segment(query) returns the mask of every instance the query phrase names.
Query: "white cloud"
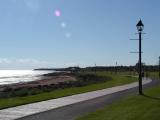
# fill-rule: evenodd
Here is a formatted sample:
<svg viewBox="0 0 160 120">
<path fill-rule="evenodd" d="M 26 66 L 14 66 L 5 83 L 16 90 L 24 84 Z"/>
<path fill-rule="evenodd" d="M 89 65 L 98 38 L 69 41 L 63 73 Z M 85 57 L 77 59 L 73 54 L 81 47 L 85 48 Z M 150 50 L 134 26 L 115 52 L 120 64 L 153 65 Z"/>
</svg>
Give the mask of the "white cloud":
<svg viewBox="0 0 160 120">
<path fill-rule="evenodd" d="M 24 64 L 22 63 L 27 64 L 25 63 L 29 64 L 33 64 L 38 65 L 46 63 L 46 62 L 41 61 L 33 59 L 26 58 L 28 59 L 16 59 L 15 61 L 16 63 L 20 63 Z"/>
<path fill-rule="evenodd" d="M 14 59 L 4 58 L 0 58 L 0 69 L 7 69 L 5 68 L 10 69 L 22 69 L 20 68 L 25 69 L 31 69 L 35 68 L 46 67 L 51 66 L 51 63 L 44 61 L 34 59 L 26 58 Z"/>
<path fill-rule="evenodd" d="M 11 63 L 11 61 L 9 59 L 5 58 L 0 58 L 0 64 L 4 63 L 7 64 Z"/>
</svg>

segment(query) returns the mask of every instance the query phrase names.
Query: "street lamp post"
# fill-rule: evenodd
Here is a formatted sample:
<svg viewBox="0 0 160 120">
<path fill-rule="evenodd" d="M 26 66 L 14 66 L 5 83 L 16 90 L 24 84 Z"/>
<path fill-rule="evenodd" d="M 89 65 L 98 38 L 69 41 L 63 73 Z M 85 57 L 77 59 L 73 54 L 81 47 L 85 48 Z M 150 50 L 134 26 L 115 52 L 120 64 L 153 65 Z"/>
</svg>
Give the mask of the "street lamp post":
<svg viewBox="0 0 160 120">
<path fill-rule="evenodd" d="M 142 89 L 142 61 L 141 63 L 142 58 L 141 53 L 142 53 L 141 46 L 141 41 L 142 41 L 141 37 L 144 26 L 141 20 L 140 20 L 136 26 L 138 31 L 139 37 L 139 94 L 142 95 L 143 94 Z"/>
<path fill-rule="evenodd" d="M 159 79 L 160 77 L 160 55 L 159 57 Z"/>
</svg>

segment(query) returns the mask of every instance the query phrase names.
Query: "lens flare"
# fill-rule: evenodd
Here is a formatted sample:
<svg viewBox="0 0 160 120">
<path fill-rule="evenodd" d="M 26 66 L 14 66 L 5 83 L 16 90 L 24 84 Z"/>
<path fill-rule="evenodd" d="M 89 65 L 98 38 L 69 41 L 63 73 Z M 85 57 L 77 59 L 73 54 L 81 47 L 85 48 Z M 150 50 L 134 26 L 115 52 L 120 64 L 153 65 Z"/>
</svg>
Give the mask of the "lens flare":
<svg viewBox="0 0 160 120">
<path fill-rule="evenodd" d="M 69 32 L 68 32 L 65 34 L 66 38 L 70 38 L 71 37 L 71 33 Z"/>
<path fill-rule="evenodd" d="M 62 22 L 61 25 L 62 28 L 66 28 L 66 26 L 67 26 L 65 22 Z"/>
<path fill-rule="evenodd" d="M 56 17 L 60 17 L 61 15 L 61 11 L 59 10 L 55 10 L 55 12 L 54 12 Z"/>
</svg>

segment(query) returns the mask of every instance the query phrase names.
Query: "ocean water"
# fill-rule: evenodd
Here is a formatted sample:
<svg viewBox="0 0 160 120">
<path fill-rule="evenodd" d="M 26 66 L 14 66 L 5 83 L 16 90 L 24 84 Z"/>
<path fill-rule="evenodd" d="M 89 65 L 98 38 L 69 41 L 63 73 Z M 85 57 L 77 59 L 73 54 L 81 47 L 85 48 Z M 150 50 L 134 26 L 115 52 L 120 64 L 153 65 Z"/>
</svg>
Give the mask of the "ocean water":
<svg viewBox="0 0 160 120">
<path fill-rule="evenodd" d="M 41 75 L 54 72 L 55 71 L 50 71 L 34 70 L 0 70 L 0 85 L 3 85 L 16 83 L 25 82 L 38 80 L 40 76 Z"/>
</svg>

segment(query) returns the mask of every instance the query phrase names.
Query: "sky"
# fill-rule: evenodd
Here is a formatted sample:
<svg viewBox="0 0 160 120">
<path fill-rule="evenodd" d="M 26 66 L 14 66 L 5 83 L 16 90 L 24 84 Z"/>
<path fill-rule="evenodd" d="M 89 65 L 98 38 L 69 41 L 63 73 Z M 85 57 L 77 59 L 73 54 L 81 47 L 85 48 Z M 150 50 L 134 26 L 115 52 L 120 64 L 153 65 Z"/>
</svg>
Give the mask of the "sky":
<svg viewBox="0 0 160 120">
<path fill-rule="evenodd" d="M 31 69 L 44 67 L 55 68 L 59 67 L 78 66 L 82 67 L 98 65 L 99 66 L 108 66 L 117 64 L 120 65 L 135 65 L 138 60 L 138 54 L 131 54 L 132 51 L 138 51 L 138 41 L 131 41 L 128 39 L 136 39 L 138 38 L 136 26 L 137 22 L 141 19 L 144 24 L 143 36 L 142 47 L 143 51 L 142 60 L 146 65 L 154 65 L 158 64 L 158 58 L 160 55 L 160 13 L 159 15 L 160 7 L 160 0 L 0 0 L 0 69 Z"/>
</svg>

